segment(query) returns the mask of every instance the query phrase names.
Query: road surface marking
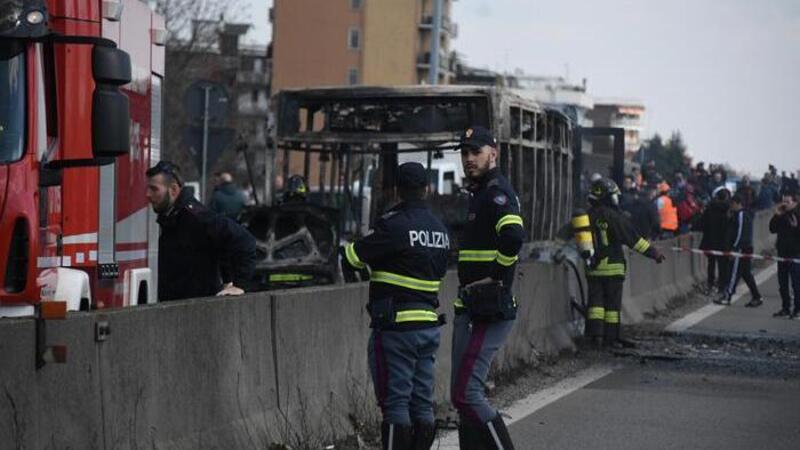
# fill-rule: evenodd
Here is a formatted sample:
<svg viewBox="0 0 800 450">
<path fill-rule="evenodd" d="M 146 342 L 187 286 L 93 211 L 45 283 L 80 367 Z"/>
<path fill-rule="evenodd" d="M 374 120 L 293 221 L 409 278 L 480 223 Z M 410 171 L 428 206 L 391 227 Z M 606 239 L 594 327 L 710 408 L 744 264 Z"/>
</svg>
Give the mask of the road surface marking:
<svg viewBox="0 0 800 450">
<path fill-rule="evenodd" d="M 673 322 L 664 329 L 668 332 L 680 333 L 685 331 L 712 315 L 728 307 L 711 303 Z M 762 284 L 777 273 L 777 264 L 773 264 L 760 272 L 755 276 L 755 280 L 758 285 Z M 739 300 L 749 291 L 745 287 L 732 297 L 731 305 Z"/>
<path fill-rule="evenodd" d="M 572 377 L 558 381 L 555 385 L 534 393 L 516 402 L 502 412 L 503 416 L 511 416 L 505 421 L 509 425 L 524 418 L 574 392 L 612 373 L 614 369 L 610 367 L 593 367 L 580 372 Z M 458 439 L 457 432 L 450 432 L 440 438 L 438 442 L 433 445 L 433 449 L 458 450 Z"/>
</svg>

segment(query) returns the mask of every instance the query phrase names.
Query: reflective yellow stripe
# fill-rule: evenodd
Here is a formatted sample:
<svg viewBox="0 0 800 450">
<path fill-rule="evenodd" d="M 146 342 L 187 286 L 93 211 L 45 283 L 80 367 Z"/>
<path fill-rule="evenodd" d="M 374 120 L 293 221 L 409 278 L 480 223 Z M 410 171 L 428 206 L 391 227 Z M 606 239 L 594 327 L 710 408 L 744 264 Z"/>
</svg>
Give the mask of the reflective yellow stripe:
<svg viewBox="0 0 800 450">
<path fill-rule="evenodd" d="M 523 219 L 518 215 L 505 215 L 499 219 L 496 225 L 496 232 L 499 233 L 501 229 L 505 226 L 510 225 L 518 225 L 523 226 Z"/>
<path fill-rule="evenodd" d="M 506 256 L 499 252 L 497 252 L 497 261 L 499 264 L 507 267 L 512 265 L 518 260 L 518 256 Z"/>
<path fill-rule="evenodd" d="M 458 262 L 490 262 L 494 261 L 497 257 L 497 250 L 460 250 L 459 255 Z"/>
<path fill-rule="evenodd" d="M 435 312 L 427 310 L 408 310 L 404 311 L 397 311 L 395 323 L 410 322 L 434 322 L 438 321 L 438 314 Z"/>
<path fill-rule="evenodd" d="M 604 320 L 606 323 L 613 324 L 619 324 L 620 322 L 620 315 L 619 311 L 605 311 Z"/>
<path fill-rule="evenodd" d="M 576 229 L 580 228 L 589 227 L 590 225 L 590 217 L 586 214 L 581 214 L 583 215 L 574 216 L 571 222 L 572 226 Z"/>
<path fill-rule="evenodd" d="M 575 236 L 576 241 L 580 244 L 592 244 L 593 240 L 592 235 L 590 232 L 586 231 L 583 231 L 576 233 Z"/>
<path fill-rule="evenodd" d="M 588 320 L 602 320 L 604 319 L 605 311 L 603 307 L 590 307 L 588 311 Z"/>
<path fill-rule="evenodd" d="M 348 263 L 355 267 L 359 269 L 364 269 L 365 265 L 358 257 L 355 251 L 354 247 L 354 243 L 348 243 L 345 248 L 345 255 Z"/>
<path fill-rule="evenodd" d="M 510 256 L 504 255 L 495 250 L 460 250 L 458 261 L 461 262 L 491 262 L 495 261 L 504 266 L 510 266 L 518 260 L 518 255 Z"/>
<path fill-rule="evenodd" d="M 440 284 L 440 281 L 436 281 L 424 280 L 405 276 L 389 272 L 381 271 L 372 272 L 370 280 L 374 282 L 378 282 L 390 284 L 414 290 L 429 292 L 438 292 Z"/>
<path fill-rule="evenodd" d="M 465 306 L 461 298 L 456 298 L 453 303 L 454 307 L 457 308 L 464 308 Z"/>
<path fill-rule="evenodd" d="M 297 274 L 273 274 L 269 275 L 269 282 L 301 281 L 305 281 L 310 280 L 313 278 L 311 275 Z"/>
<path fill-rule="evenodd" d="M 640 238 L 635 244 L 633 249 L 638 252 L 641 253 L 645 253 L 650 247 L 650 243 L 646 240 L 644 238 Z"/>
<path fill-rule="evenodd" d="M 609 263 L 607 257 L 602 259 L 596 268 L 588 271 L 588 275 L 593 276 L 605 277 L 612 276 L 624 276 L 626 272 L 625 263 Z"/>
</svg>

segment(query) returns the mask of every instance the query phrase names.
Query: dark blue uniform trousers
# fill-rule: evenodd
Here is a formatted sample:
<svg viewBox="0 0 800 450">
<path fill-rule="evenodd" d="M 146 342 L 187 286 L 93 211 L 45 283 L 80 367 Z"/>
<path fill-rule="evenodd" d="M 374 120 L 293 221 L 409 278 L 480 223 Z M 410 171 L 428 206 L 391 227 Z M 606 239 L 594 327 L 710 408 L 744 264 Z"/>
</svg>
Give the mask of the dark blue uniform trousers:
<svg viewBox="0 0 800 450">
<path fill-rule="evenodd" d="M 468 419 L 477 424 L 484 424 L 494 419 L 497 415 L 497 410 L 490 406 L 485 396 L 484 388 L 488 375 L 492 360 L 507 338 L 513 327 L 514 320 L 491 322 L 473 322 L 467 314 L 457 314 L 454 321 L 452 353 L 451 392 L 451 401 L 463 419 Z"/>
<path fill-rule="evenodd" d="M 416 330 L 392 331 L 374 329 L 369 340 L 368 351 L 368 360 L 377 399 L 383 415 L 384 422 L 397 425 L 410 425 L 414 422 L 432 424 L 434 421 L 433 406 L 434 374 L 435 355 L 438 349 L 440 340 L 440 326 Z"/>
</svg>

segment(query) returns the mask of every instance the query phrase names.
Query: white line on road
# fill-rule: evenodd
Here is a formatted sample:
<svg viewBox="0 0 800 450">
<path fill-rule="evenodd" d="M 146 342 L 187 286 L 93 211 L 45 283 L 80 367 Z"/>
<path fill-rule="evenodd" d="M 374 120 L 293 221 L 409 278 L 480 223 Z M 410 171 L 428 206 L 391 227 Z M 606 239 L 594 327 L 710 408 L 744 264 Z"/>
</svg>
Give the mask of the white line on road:
<svg viewBox="0 0 800 450">
<path fill-rule="evenodd" d="M 534 393 L 512 404 L 509 408 L 501 413 L 511 417 L 505 422 L 509 425 L 524 418 L 574 392 L 614 372 L 612 367 L 595 367 L 584 370 L 572 377 L 559 381 L 555 385 Z M 458 450 L 457 432 L 450 432 L 442 437 L 432 448 L 444 450 Z"/>
<path fill-rule="evenodd" d="M 679 333 L 683 332 L 712 315 L 726 308 L 726 306 L 711 303 L 673 322 L 664 329 L 668 332 Z M 777 273 L 777 264 L 773 264 L 760 272 L 755 276 L 755 280 L 758 285 L 762 284 Z M 741 299 L 748 290 L 743 289 L 732 297 L 731 305 Z"/>
</svg>

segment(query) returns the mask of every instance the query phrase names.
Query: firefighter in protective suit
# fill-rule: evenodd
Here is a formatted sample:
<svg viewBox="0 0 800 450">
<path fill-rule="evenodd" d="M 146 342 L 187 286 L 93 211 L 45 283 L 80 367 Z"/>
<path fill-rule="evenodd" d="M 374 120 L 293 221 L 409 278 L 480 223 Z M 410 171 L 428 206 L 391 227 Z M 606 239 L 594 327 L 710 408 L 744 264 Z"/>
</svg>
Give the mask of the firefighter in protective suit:
<svg viewBox="0 0 800 450">
<path fill-rule="evenodd" d="M 433 406 L 434 362 L 440 339 L 440 326 L 445 320 L 435 312 L 439 304 L 437 296 L 441 280 L 446 273 L 450 242 L 445 225 L 431 213 L 424 201 L 428 184 L 428 173 L 420 163 L 410 162 L 399 166 L 397 189 L 401 202 L 381 217 L 367 236 L 345 247 L 343 265 L 344 270 L 361 270 L 368 266 L 370 270 L 369 301 L 367 308 L 370 315 L 372 331 L 368 346 L 368 361 L 376 393 L 383 417 L 381 430 L 383 449 L 398 450 L 429 450 L 435 438 Z"/>
<path fill-rule="evenodd" d="M 611 179 L 604 178 L 593 182 L 588 196 L 589 206 L 588 214 L 590 228 L 594 245 L 594 252 L 587 260 L 586 270 L 588 285 L 588 308 L 586 324 L 586 335 L 594 344 L 616 347 L 631 345 L 620 338 L 620 315 L 624 282 L 627 268 L 622 246 L 624 245 L 660 264 L 666 258 L 662 254 L 637 232 L 626 216 L 621 213 L 618 206 L 620 190 Z"/>
</svg>

